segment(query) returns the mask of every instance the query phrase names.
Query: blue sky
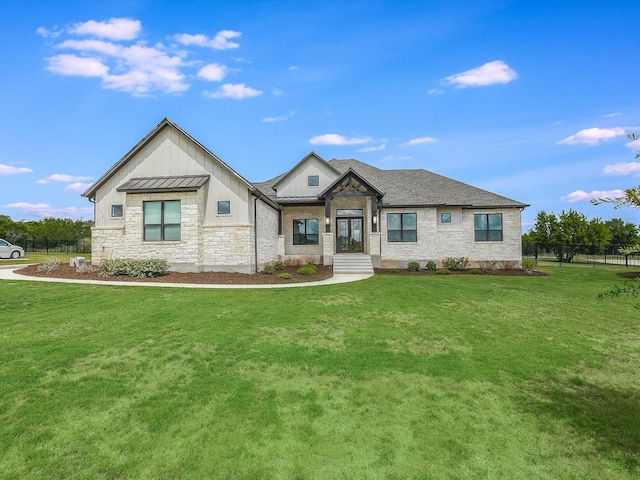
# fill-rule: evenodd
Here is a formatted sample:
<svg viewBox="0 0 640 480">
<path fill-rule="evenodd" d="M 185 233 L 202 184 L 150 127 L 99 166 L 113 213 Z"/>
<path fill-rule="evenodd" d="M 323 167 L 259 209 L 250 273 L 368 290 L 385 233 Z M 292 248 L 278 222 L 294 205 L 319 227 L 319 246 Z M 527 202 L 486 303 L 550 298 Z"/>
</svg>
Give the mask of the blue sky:
<svg viewBox="0 0 640 480">
<path fill-rule="evenodd" d="M 28 220 L 51 216 L 92 219 L 92 205 L 79 195 L 165 117 L 169 117 L 250 181 L 264 181 L 287 170 L 312 150 L 325 158 L 355 158 L 383 169 L 423 168 L 532 205 L 522 212 L 525 232 L 539 211 L 579 210 L 589 217 L 616 218 L 640 224 L 640 209 L 593 206 L 588 201 L 592 196 L 613 195 L 640 183 L 640 163 L 625 134 L 640 131 L 639 1 L 447 1 L 234 1 L 5 1 L 0 2 L 0 33 L 2 68 L 0 85 L 0 214 Z"/>
</svg>

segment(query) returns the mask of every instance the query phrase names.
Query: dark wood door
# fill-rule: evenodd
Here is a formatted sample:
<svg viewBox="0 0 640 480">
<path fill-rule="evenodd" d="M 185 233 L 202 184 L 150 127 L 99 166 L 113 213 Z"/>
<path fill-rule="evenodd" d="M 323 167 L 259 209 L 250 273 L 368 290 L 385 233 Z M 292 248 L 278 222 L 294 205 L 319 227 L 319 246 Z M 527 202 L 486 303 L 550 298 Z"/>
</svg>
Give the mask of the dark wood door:
<svg viewBox="0 0 640 480">
<path fill-rule="evenodd" d="M 336 253 L 350 253 L 363 252 L 364 250 L 363 233 L 363 218 L 337 218 L 337 244 Z"/>
</svg>

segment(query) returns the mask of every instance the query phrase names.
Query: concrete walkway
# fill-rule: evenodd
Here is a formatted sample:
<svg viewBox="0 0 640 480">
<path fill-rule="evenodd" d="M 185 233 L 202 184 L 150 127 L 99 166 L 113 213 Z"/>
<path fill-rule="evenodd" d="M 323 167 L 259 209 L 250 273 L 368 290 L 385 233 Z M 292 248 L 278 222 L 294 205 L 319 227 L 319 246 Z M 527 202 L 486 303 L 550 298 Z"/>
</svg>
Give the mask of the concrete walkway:
<svg viewBox="0 0 640 480">
<path fill-rule="evenodd" d="M 362 280 L 370 277 L 374 274 L 337 274 L 327 279 L 314 282 L 282 284 L 271 284 L 267 285 L 259 284 L 251 285 L 185 284 L 179 283 L 133 282 L 90 280 L 66 279 L 39 277 L 34 277 L 16 274 L 15 270 L 22 268 L 28 265 L 0 265 L 0 280 L 13 280 L 51 282 L 101 285 L 143 287 L 164 287 L 187 288 L 218 289 L 241 289 L 305 287 L 346 283 Z"/>
</svg>

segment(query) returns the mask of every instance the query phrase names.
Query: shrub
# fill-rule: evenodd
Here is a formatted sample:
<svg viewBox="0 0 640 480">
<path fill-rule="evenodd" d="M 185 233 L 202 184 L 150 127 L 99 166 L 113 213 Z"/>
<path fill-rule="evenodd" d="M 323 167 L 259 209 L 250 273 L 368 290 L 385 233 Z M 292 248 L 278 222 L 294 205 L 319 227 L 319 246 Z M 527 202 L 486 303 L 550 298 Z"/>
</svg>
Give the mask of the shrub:
<svg viewBox="0 0 640 480">
<path fill-rule="evenodd" d="M 314 275 L 317 273 L 317 269 L 315 265 L 307 264 L 300 267 L 297 271 L 297 273 L 301 275 Z"/>
<path fill-rule="evenodd" d="M 499 268 L 499 262 L 495 261 L 483 261 L 479 262 L 479 268 L 486 272 L 493 272 Z"/>
<path fill-rule="evenodd" d="M 273 268 L 275 270 L 283 270 L 285 266 L 285 263 L 281 261 L 276 261 L 275 263 L 274 261 Z"/>
<path fill-rule="evenodd" d="M 442 262 L 443 268 L 454 271 L 465 270 L 469 265 L 469 259 L 466 257 L 446 257 Z"/>
<path fill-rule="evenodd" d="M 437 269 L 437 265 L 435 261 L 431 260 L 430 260 L 426 262 L 425 268 L 430 271 L 434 271 Z"/>
<path fill-rule="evenodd" d="M 518 266 L 518 262 L 516 261 L 512 261 L 506 260 L 508 261 L 502 261 L 501 263 L 501 267 L 504 269 L 514 269 Z"/>
<path fill-rule="evenodd" d="M 273 274 L 274 272 L 275 267 L 271 265 L 268 264 L 264 266 L 262 270 L 262 273 L 269 275 Z"/>
<path fill-rule="evenodd" d="M 470 269 L 469 273 L 474 274 L 481 274 L 482 272 L 482 270 L 478 268 L 474 268 Z"/>
<path fill-rule="evenodd" d="M 416 272 L 420 271 L 420 265 L 418 262 L 412 261 L 407 263 L 407 270 L 409 271 Z"/>
<path fill-rule="evenodd" d="M 126 276 L 144 278 L 156 277 L 165 275 L 169 267 L 168 262 L 164 259 L 112 259 L 110 260 L 103 260 L 100 264 L 100 275 L 105 277 L 122 276 Z"/>
<path fill-rule="evenodd" d="M 48 258 L 45 262 L 41 264 L 36 267 L 36 272 L 41 273 L 51 273 L 57 270 L 61 263 L 59 259 L 55 258 Z"/>
<path fill-rule="evenodd" d="M 288 280 L 293 278 L 293 276 L 289 273 L 281 273 L 277 275 L 278 280 L 279 279 Z"/>
<path fill-rule="evenodd" d="M 389 270 L 388 268 L 388 273 L 399 273 L 399 270 L 396 268 L 390 268 Z"/>
<path fill-rule="evenodd" d="M 533 259 L 523 259 L 522 262 L 522 269 L 525 273 L 526 274 L 532 274 L 535 270 L 535 260 Z"/>
<path fill-rule="evenodd" d="M 91 274 L 95 273 L 99 271 L 99 267 L 92 265 L 88 263 L 83 263 L 85 264 L 81 264 L 76 267 L 76 272 L 82 274 Z"/>
<path fill-rule="evenodd" d="M 441 275 L 449 275 L 451 271 L 445 268 L 441 268 L 436 271 L 436 274 Z"/>
</svg>

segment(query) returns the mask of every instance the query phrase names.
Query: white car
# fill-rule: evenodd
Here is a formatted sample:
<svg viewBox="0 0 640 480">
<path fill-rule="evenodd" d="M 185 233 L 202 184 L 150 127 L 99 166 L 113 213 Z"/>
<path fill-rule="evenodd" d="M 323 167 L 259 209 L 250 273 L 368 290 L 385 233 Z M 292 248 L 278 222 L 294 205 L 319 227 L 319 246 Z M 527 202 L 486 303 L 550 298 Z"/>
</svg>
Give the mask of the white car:
<svg viewBox="0 0 640 480">
<path fill-rule="evenodd" d="M 7 241 L 0 238 L 0 258 L 6 258 L 17 259 L 24 256 L 24 250 L 22 247 L 12 244 Z"/>
</svg>

